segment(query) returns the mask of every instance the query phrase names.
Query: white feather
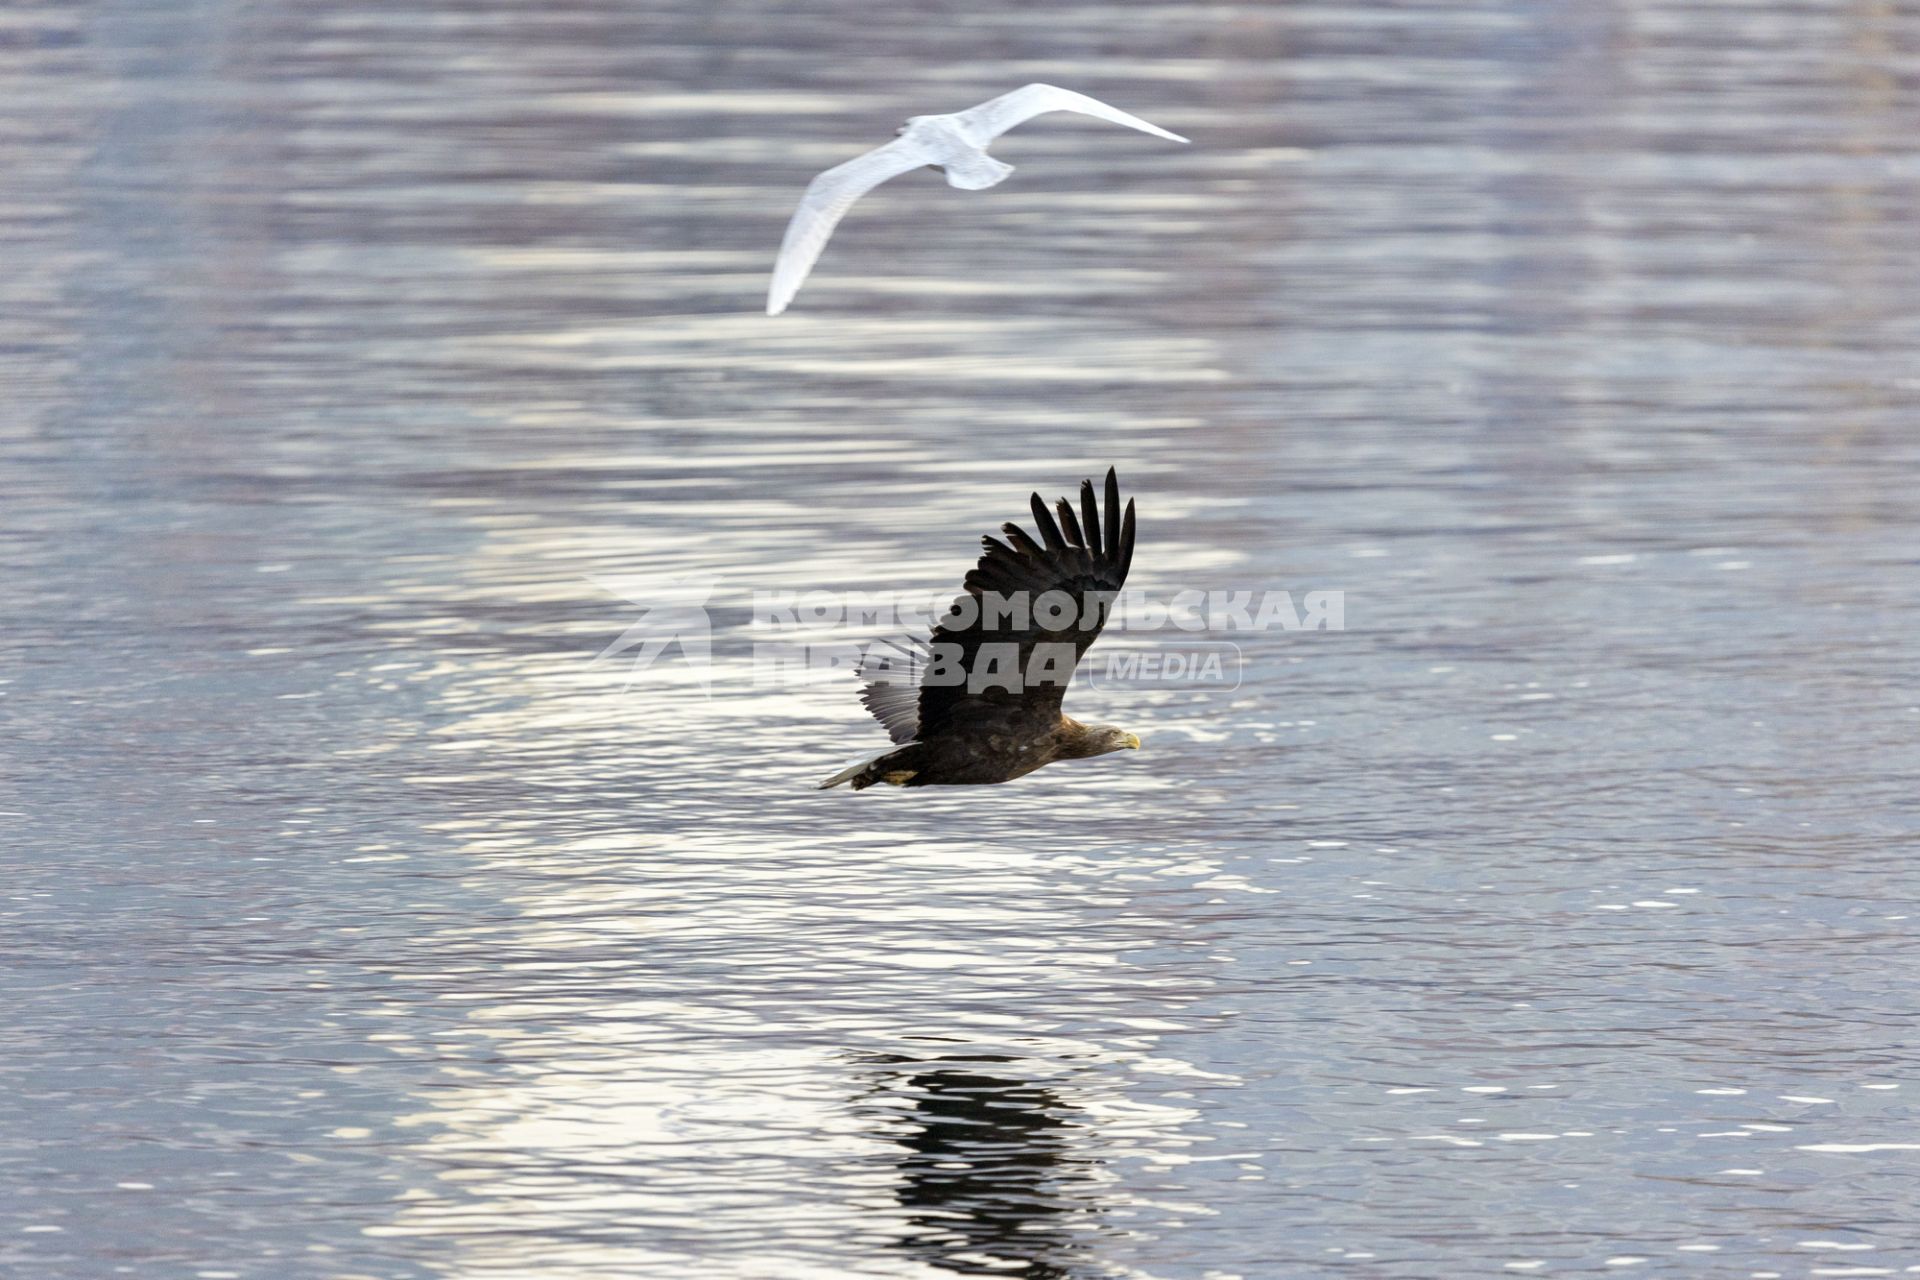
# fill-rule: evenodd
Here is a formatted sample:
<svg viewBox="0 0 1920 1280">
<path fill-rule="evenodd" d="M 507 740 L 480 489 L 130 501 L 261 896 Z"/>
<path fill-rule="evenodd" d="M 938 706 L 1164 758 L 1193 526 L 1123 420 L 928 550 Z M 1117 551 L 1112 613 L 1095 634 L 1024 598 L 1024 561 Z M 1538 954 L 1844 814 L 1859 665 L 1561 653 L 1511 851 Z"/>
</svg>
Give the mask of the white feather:
<svg viewBox="0 0 1920 1280">
<path fill-rule="evenodd" d="M 923 140 L 907 136 L 819 174 L 808 186 L 786 230 L 771 283 L 767 307 L 768 315 L 778 315 L 787 307 L 821 253 L 838 222 L 858 198 L 889 179 L 916 168 L 938 162 L 938 153 Z"/>
<path fill-rule="evenodd" d="M 1041 114 L 1058 111 L 1073 111 L 1123 125 L 1175 142 L 1188 143 L 1188 139 L 1089 96 L 1046 84 L 1034 83 L 1009 92 L 956 115 L 963 128 L 982 147 L 1017 126 Z"/>
</svg>

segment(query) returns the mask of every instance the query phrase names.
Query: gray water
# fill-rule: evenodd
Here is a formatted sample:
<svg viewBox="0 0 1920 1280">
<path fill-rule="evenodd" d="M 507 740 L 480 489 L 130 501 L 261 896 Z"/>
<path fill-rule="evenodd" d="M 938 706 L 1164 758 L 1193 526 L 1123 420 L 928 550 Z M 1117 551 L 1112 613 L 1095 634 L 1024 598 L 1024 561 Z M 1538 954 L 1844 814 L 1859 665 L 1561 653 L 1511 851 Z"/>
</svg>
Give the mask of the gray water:
<svg viewBox="0 0 1920 1280">
<path fill-rule="evenodd" d="M 1069 5 L 40 0 L 0 11 L 0 1272 L 9 1277 L 1109 1278 L 1884 1275 L 1920 1269 L 1918 666 L 1920 662 L 1920 10 L 1887 0 Z M 748 603 L 754 589 L 952 590 L 984 531 L 1113 463 L 1141 503 L 1138 587 L 1345 591 L 1347 630 L 1248 635 L 1240 689 L 1081 688 L 1067 709 L 1140 731 L 1147 748 L 989 789 L 815 793 L 812 782 L 882 740 L 841 681 L 757 684 Z M 1060 116 L 1004 139 L 1014 179 L 977 196 L 910 174 L 857 208 L 788 316 L 760 315 L 770 257 L 801 184 L 917 112 L 953 109 L 1034 78 L 1089 90 L 1195 139 L 1191 148 Z M 717 579 L 710 698 L 674 654 L 641 674 L 595 659 L 637 612 L 596 579 Z"/>
</svg>

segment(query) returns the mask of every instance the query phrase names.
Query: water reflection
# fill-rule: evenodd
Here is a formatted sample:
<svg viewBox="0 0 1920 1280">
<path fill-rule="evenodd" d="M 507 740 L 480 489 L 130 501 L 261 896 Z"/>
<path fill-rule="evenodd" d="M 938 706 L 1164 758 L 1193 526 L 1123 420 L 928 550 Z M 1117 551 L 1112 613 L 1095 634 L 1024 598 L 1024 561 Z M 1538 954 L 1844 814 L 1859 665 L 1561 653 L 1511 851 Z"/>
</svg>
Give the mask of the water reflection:
<svg viewBox="0 0 1920 1280">
<path fill-rule="evenodd" d="M 1017 1074 L 1019 1060 L 1002 1056 L 939 1059 L 900 1071 L 892 1087 L 911 1101 L 911 1111 L 893 1140 L 908 1152 L 900 1160 L 899 1204 L 912 1211 L 901 1247 L 912 1256 L 967 1276 L 987 1271 L 1031 1280 L 1066 1280 L 1089 1273 L 1081 1269 L 1088 1249 L 1086 1217 L 1097 1213 L 1083 1147 L 1076 1155 L 1076 1133 L 1087 1121 L 1052 1085 Z"/>
</svg>

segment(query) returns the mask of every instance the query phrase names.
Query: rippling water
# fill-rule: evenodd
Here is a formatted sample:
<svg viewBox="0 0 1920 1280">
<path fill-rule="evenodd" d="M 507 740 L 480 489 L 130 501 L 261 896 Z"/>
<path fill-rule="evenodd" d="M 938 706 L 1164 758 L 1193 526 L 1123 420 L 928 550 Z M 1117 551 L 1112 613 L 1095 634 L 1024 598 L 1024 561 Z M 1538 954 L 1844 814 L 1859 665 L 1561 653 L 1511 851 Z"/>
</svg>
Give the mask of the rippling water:
<svg viewBox="0 0 1920 1280">
<path fill-rule="evenodd" d="M 23 1277 L 1168 1277 L 1890 1274 L 1919 1267 L 1915 1050 L 1920 319 L 1920 12 L 1888 1 L 923 5 L 41 0 L 0 13 L 0 834 L 0 1271 Z M 1149 749 L 988 791 L 814 793 L 812 781 L 880 739 L 842 682 L 757 686 L 746 602 L 755 588 L 949 589 L 983 530 L 1112 462 L 1140 497 L 1140 586 L 1344 590 L 1347 631 L 1253 636 L 1240 690 L 1083 689 L 1070 708 L 1142 731 Z M 800 184 L 917 111 L 953 109 L 1032 78 L 1068 82 L 1195 138 L 1191 149 L 1056 116 L 1003 141 L 1016 178 L 979 196 L 912 174 L 859 206 L 787 317 L 759 315 L 770 257 Z M 710 700 L 681 665 L 593 664 L 635 612 L 596 581 L 718 578 Z"/>
</svg>

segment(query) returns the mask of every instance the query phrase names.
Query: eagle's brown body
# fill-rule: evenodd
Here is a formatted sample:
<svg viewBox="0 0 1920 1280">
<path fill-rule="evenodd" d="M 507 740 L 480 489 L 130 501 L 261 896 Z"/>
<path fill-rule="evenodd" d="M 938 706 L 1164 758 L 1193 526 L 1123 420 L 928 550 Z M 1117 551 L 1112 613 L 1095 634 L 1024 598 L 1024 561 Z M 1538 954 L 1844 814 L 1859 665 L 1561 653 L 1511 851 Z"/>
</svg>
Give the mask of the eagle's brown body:
<svg viewBox="0 0 1920 1280">
<path fill-rule="evenodd" d="M 913 743 L 880 756 L 848 780 L 855 791 L 884 781 L 905 786 L 987 784 L 1012 780 L 1058 760 L 1082 758 L 1138 744 L 1138 738 L 1126 733 L 1116 745 L 1109 726 L 1087 726 L 1062 715 L 1050 733 L 1029 734 L 1010 724 L 1002 731 L 962 737 L 946 736 L 929 743 Z"/>
<path fill-rule="evenodd" d="M 863 663 L 862 674 L 871 678 L 862 699 L 891 735 L 896 747 L 855 763 L 821 784 L 822 789 L 849 782 L 856 791 L 881 782 L 904 786 L 992 784 L 1015 779 L 1051 763 L 1140 747 L 1139 737 L 1112 726 L 1082 724 L 1060 713 L 1061 702 L 1075 665 L 1097 637 L 1126 578 L 1134 544 L 1134 504 L 1120 510 L 1117 476 L 1109 469 L 1103 511 L 1090 480 L 1081 486 L 1079 519 L 1065 498 L 1057 504 L 1058 523 L 1037 494 L 1030 499 L 1040 541 L 1010 523 L 1002 526 L 1007 542 L 986 536 L 984 554 L 965 580 L 966 593 L 935 628 L 929 642 L 908 641 L 882 661 Z M 1047 600 L 1071 606 L 1055 613 L 1038 607 Z M 992 607 L 1013 601 L 1027 606 L 1014 613 Z"/>
</svg>

